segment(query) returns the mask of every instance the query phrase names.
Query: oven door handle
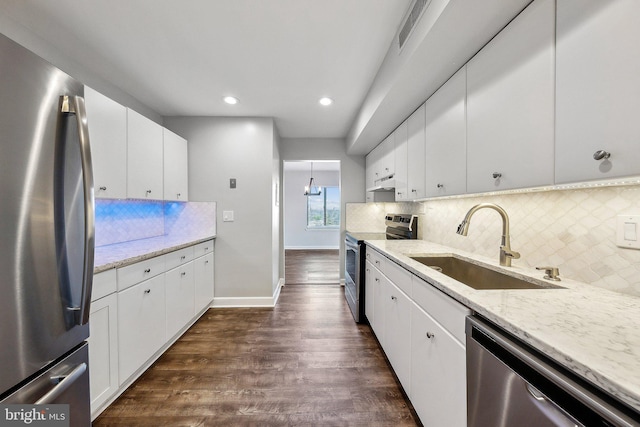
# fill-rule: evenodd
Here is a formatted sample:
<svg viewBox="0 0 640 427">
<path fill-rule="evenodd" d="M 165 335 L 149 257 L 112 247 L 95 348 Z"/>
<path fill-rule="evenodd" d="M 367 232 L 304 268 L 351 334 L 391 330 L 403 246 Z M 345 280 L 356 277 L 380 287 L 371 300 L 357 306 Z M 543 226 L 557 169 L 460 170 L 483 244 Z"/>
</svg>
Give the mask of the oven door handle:
<svg viewBox="0 0 640 427">
<path fill-rule="evenodd" d="M 349 240 L 345 240 L 345 247 L 347 247 L 355 250 L 359 250 L 359 244 L 357 243 L 354 244 L 353 242 Z"/>
</svg>

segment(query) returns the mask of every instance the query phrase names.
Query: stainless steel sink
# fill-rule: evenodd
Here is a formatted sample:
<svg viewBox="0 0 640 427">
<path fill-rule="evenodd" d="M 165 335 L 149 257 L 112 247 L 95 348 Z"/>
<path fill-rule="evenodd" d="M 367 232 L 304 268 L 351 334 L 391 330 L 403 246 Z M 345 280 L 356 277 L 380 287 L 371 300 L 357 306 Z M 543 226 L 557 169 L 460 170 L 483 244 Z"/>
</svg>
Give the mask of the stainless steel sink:
<svg viewBox="0 0 640 427">
<path fill-rule="evenodd" d="M 444 255 L 446 256 L 411 256 L 411 258 L 429 267 L 433 268 L 454 279 L 474 289 L 481 290 L 529 289 L 563 289 L 563 287 L 540 281 L 540 284 L 530 282 L 516 278 L 464 260 L 456 257 Z"/>
</svg>

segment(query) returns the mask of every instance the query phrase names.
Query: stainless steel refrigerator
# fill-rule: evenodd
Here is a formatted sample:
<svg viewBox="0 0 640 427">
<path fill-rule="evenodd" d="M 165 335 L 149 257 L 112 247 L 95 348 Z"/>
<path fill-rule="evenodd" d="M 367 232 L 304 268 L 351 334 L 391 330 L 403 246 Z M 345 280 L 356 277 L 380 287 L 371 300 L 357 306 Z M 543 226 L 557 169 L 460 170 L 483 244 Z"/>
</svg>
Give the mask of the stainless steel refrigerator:
<svg viewBox="0 0 640 427">
<path fill-rule="evenodd" d="M 91 425 L 88 368 L 89 309 L 93 269 L 94 233 L 94 202 L 90 152 L 82 84 L 0 33 L 0 401 L 4 404 L 70 404 L 70 426 L 87 426 Z"/>
</svg>

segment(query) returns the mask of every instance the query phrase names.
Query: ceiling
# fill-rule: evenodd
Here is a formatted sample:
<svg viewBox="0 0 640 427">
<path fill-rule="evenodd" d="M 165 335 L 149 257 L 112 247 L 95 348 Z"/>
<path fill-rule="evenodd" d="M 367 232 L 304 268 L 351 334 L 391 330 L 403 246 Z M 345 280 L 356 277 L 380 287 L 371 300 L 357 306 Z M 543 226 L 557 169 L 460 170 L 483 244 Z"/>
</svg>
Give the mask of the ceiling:
<svg viewBox="0 0 640 427">
<path fill-rule="evenodd" d="M 287 138 L 345 138 L 364 100 L 411 0 L 38 0 L 1 0 L 0 12 L 51 44 L 67 57 L 130 95 L 162 116 L 272 116 L 281 136 Z M 223 103 L 222 98 L 228 94 L 239 98 L 240 103 L 233 106 Z M 335 100 L 331 107 L 323 107 L 317 102 L 324 95 Z"/>
</svg>

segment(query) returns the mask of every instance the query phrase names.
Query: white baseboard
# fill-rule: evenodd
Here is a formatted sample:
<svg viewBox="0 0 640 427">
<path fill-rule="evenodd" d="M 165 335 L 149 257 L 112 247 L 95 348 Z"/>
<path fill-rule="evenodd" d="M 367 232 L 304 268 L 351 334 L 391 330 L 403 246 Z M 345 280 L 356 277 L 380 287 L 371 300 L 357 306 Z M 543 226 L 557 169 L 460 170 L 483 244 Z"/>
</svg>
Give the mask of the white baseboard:
<svg viewBox="0 0 640 427">
<path fill-rule="evenodd" d="M 214 297 L 212 308 L 222 308 L 257 307 L 274 307 L 279 299 L 281 289 L 284 285 L 284 278 L 280 278 L 272 297 Z"/>
</svg>

